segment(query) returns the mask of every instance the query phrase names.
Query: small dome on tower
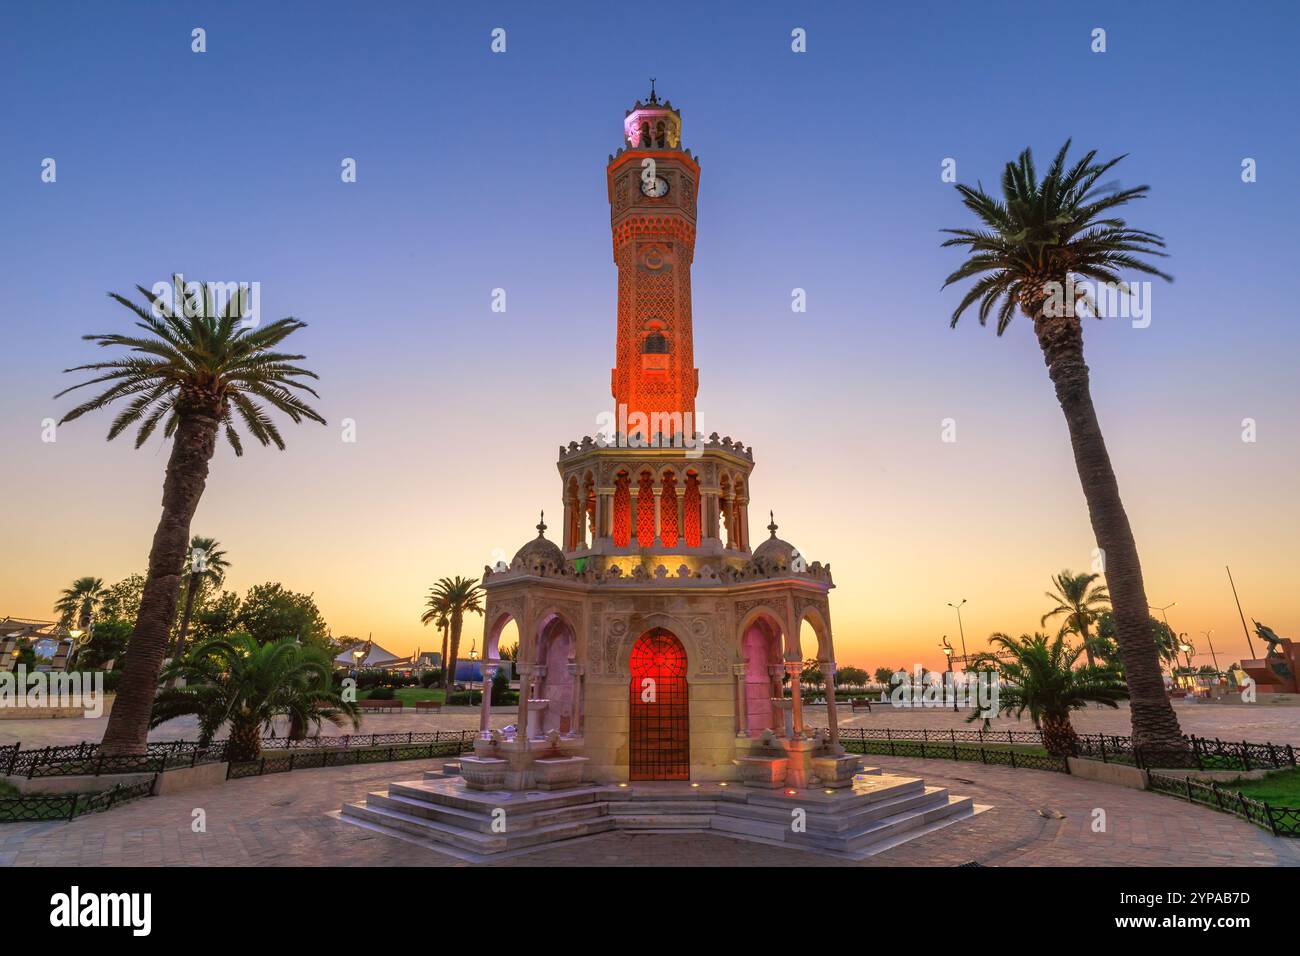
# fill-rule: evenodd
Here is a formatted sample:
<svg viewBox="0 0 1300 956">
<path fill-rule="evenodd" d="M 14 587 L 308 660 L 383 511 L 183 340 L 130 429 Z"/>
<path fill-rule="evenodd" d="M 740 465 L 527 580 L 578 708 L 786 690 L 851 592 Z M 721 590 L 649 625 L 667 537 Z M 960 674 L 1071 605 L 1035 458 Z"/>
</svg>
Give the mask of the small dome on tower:
<svg viewBox="0 0 1300 956">
<path fill-rule="evenodd" d="M 673 108 L 670 101 L 659 101 L 652 78 L 650 95 L 644 103 L 639 100 L 626 113 L 624 123 L 624 134 L 625 146 L 634 149 L 680 149 L 681 125 L 680 111 Z"/>
<path fill-rule="evenodd" d="M 788 568 L 801 556 L 794 546 L 776 536 L 777 526 L 774 520 L 774 514 L 770 512 L 771 523 L 767 527 L 770 533 L 770 537 L 759 545 L 753 552 L 752 559 L 756 561 L 763 560 L 778 566 Z"/>
<path fill-rule="evenodd" d="M 531 568 L 538 564 L 551 564 L 557 567 L 563 567 L 565 562 L 564 556 L 559 546 L 547 539 L 544 534 L 547 527 L 544 522 L 544 511 L 537 526 L 538 536 L 524 544 L 515 554 L 512 564 L 521 563 L 526 568 Z"/>
</svg>

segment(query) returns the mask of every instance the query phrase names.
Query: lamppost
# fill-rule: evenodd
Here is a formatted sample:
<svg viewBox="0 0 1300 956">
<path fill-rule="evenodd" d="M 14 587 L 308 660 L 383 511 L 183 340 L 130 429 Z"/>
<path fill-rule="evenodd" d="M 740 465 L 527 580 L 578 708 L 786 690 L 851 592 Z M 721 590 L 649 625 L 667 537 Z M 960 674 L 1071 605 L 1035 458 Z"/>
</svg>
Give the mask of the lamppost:
<svg viewBox="0 0 1300 956">
<path fill-rule="evenodd" d="M 1195 682 L 1194 675 L 1192 672 L 1192 654 L 1193 648 L 1187 640 L 1185 632 L 1179 635 L 1179 640 L 1178 647 L 1184 654 L 1186 665 L 1188 671 L 1187 680 L 1189 690 L 1195 687 Z"/>
<path fill-rule="evenodd" d="M 1176 606 L 1176 601 L 1163 607 L 1148 605 L 1148 609 L 1160 611 L 1168 633 L 1171 639 L 1177 639 L 1169 624 L 1167 617 L 1167 610 L 1172 607 Z M 1174 660 L 1171 664 L 1171 677 L 1175 677 L 1174 671 L 1176 664 L 1176 654 L 1174 654 Z"/>
<path fill-rule="evenodd" d="M 1213 628 L 1209 630 L 1204 630 L 1200 632 L 1205 637 L 1206 642 L 1210 649 L 1216 672 L 1216 676 L 1221 673 L 1221 672 L 1217 663 L 1217 655 L 1210 640 L 1210 636 L 1213 632 Z"/>
<path fill-rule="evenodd" d="M 953 686 L 952 669 L 952 658 L 954 650 L 947 640 L 946 635 L 943 635 L 941 647 L 946 659 L 947 664 L 946 671 L 948 675 L 948 686 Z M 953 697 L 953 707 L 955 713 L 958 709 L 957 698 L 955 691 L 955 687 L 953 687 L 954 692 Z"/>
<path fill-rule="evenodd" d="M 953 604 L 948 601 L 948 606 L 956 609 L 959 626 L 959 632 L 962 646 L 963 670 L 968 667 L 967 657 L 967 653 L 964 640 L 964 629 L 961 616 L 961 608 L 968 600 L 964 598 L 957 604 Z"/>
</svg>

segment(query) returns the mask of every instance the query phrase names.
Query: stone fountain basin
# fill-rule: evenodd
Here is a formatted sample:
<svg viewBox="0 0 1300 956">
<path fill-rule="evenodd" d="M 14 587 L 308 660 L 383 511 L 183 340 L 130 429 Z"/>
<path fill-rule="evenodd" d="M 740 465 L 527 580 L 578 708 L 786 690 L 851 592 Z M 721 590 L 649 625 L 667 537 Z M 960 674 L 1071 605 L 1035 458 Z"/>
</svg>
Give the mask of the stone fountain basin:
<svg viewBox="0 0 1300 956">
<path fill-rule="evenodd" d="M 771 789 L 775 789 L 784 785 L 788 771 L 789 759 L 783 755 L 751 754 L 737 758 L 741 779 L 745 786 Z"/>
<path fill-rule="evenodd" d="M 860 755 L 844 753 L 846 754 L 814 756 L 811 761 L 813 773 L 818 777 L 822 786 L 833 789 L 851 786 L 853 777 L 860 768 L 862 760 Z"/>
<path fill-rule="evenodd" d="M 555 790 L 579 786 L 582 782 L 584 769 L 590 758 L 582 756 L 537 757 L 532 764 L 536 788 L 542 790 Z"/>
</svg>

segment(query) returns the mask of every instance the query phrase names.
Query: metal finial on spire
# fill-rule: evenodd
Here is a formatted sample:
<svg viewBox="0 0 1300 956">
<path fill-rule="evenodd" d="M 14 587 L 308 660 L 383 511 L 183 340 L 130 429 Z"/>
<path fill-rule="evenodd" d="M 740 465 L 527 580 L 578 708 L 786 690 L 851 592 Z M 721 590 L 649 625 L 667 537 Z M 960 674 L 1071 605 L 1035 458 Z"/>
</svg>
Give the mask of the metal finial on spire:
<svg viewBox="0 0 1300 956">
<path fill-rule="evenodd" d="M 648 102 L 656 104 L 658 103 L 655 87 L 656 78 L 652 77 L 650 78 L 651 86 L 651 90 L 650 97 Z"/>
<path fill-rule="evenodd" d="M 775 522 L 774 517 L 774 512 L 770 510 L 769 515 L 770 519 L 770 523 L 767 527 L 770 532 L 771 537 L 775 538 L 778 527 Z"/>
<path fill-rule="evenodd" d="M 544 537 L 544 533 L 547 528 L 544 522 L 544 510 L 541 510 L 539 518 L 539 523 L 536 527 L 539 532 L 539 538 Z"/>
</svg>

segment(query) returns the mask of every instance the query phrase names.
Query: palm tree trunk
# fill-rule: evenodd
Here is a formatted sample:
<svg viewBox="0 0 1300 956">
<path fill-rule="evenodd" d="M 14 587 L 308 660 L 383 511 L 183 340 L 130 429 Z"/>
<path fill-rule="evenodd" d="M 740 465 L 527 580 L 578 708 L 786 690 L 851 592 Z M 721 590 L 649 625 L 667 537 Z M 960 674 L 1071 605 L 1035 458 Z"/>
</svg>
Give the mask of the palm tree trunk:
<svg viewBox="0 0 1300 956">
<path fill-rule="evenodd" d="M 226 756 L 230 762 L 242 762 L 260 759 L 261 729 L 260 723 L 256 721 L 246 722 L 232 723 L 229 738 L 229 749 Z"/>
<path fill-rule="evenodd" d="M 449 643 L 449 624 L 444 624 L 442 628 L 442 643 L 441 648 L 444 691 L 447 686 L 447 671 Z"/>
<path fill-rule="evenodd" d="M 1059 717 L 1054 715 L 1044 714 L 1042 721 L 1043 746 L 1051 756 L 1072 756 L 1077 752 L 1078 738 L 1070 720 L 1068 714 Z"/>
<path fill-rule="evenodd" d="M 1082 640 L 1088 666 L 1091 667 L 1095 666 L 1095 660 L 1086 616 L 1080 616 L 1079 621 Z"/>
<path fill-rule="evenodd" d="M 220 414 L 216 408 L 178 405 L 180 417 L 167 467 L 163 493 L 162 513 L 150 550 L 147 577 L 121 681 L 99 751 L 108 755 L 145 754 L 150 720 L 162 662 L 179 595 L 179 580 L 190 536 L 190 525 L 205 486 L 209 464 L 214 452 Z"/>
<path fill-rule="evenodd" d="M 185 606 L 183 611 L 181 623 L 172 657 L 177 660 L 183 656 L 189 624 L 191 619 L 197 591 L 196 584 L 199 578 L 192 571 L 188 583 Z M 166 683 L 168 688 L 177 686 L 179 682 L 179 677 L 173 677 Z"/>
<path fill-rule="evenodd" d="M 451 634 L 449 651 L 450 656 L 445 673 L 446 680 L 445 685 L 446 693 L 450 695 L 454 680 L 455 666 L 458 656 L 463 620 L 462 612 L 454 611 L 450 619 L 450 628 Z"/>
<path fill-rule="evenodd" d="M 1186 747 L 1176 715 L 1165 691 L 1150 620 L 1138 553 L 1090 394 L 1088 370 L 1083 357 L 1082 331 L 1077 316 L 1049 317 L 1041 312 L 1035 320 L 1035 331 L 1069 429 L 1076 467 L 1088 506 L 1093 531 L 1104 558 L 1104 571 L 1111 598 L 1116 627 L 1116 639 L 1130 692 L 1133 745 L 1154 751 L 1185 751 Z"/>
</svg>

